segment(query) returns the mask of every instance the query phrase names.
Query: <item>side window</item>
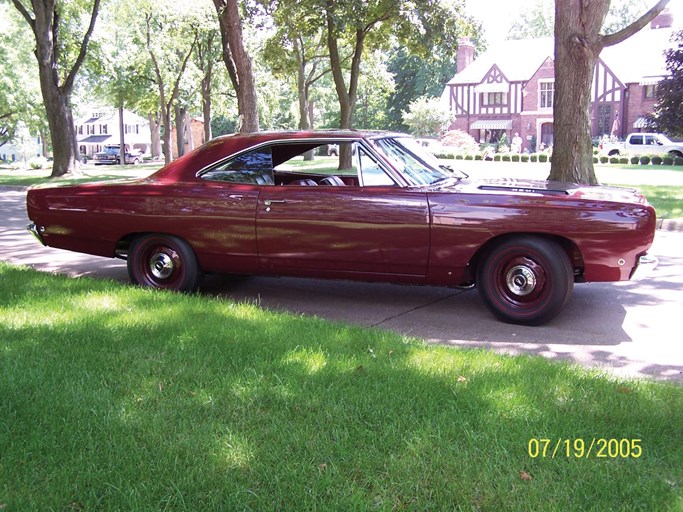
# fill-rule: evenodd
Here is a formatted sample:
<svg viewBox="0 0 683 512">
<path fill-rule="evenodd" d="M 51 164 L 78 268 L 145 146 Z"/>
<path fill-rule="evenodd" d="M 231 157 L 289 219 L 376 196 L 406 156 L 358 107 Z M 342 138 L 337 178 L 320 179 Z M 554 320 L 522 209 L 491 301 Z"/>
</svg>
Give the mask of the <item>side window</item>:
<svg viewBox="0 0 683 512">
<path fill-rule="evenodd" d="M 384 171 L 374 159 L 363 150 L 359 148 L 359 157 L 360 170 L 359 177 L 363 186 L 392 186 L 396 184 Z"/>
<path fill-rule="evenodd" d="M 207 171 L 201 175 L 201 178 L 206 180 L 259 185 L 274 185 L 271 148 L 267 147 L 242 154 Z"/>
<path fill-rule="evenodd" d="M 642 145 L 643 143 L 643 137 L 640 135 L 633 135 L 630 140 L 630 144 L 635 145 Z"/>
</svg>

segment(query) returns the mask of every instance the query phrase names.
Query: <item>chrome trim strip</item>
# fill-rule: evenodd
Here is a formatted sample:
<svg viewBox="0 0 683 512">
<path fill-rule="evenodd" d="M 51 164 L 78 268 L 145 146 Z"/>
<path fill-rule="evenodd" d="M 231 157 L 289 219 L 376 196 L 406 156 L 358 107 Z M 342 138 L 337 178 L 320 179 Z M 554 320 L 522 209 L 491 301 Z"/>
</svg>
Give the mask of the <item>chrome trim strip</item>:
<svg viewBox="0 0 683 512">
<path fill-rule="evenodd" d="M 44 228 L 38 228 L 35 223 L 31 223 L 26 228 L 43 246 L 47 246 L 41 234 L 43 230 L 44 232 Z"/>
</svg>

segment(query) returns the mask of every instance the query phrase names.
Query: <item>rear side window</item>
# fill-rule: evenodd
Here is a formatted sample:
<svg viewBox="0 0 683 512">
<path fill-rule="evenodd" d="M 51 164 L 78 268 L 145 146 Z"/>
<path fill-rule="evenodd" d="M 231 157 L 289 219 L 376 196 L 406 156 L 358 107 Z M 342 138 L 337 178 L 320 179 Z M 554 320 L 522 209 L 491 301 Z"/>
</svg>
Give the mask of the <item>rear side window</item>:
<svg viewBox="0 0 683 512">
<path fill-rule="evenodd" d="M 271 149 L 267 147 L 245 153 L 220 164 L 202 174 L 201 178 L 205 180 L 259 185 L 274 185 L 272 157 Z"/>
<path fill-rule="evenodd" d="M 633 135 L 632 137 L 631 135 L 630 143 L 633 145 L 642 145 L 643 143 L 643 139 L 642 135 Z"/>
</svg>

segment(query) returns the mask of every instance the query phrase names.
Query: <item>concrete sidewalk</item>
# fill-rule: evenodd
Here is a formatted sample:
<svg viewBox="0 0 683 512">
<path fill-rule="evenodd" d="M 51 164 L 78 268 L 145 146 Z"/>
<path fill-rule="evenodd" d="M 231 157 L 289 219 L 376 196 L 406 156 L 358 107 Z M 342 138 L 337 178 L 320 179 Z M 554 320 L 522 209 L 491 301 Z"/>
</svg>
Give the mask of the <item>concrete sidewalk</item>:
<svg viewBox="0 0 683 512">
<path fill-rule="evenodd" d="M 660 264 L 649 279 L 639 282 L 581 284 L 575 286 L 573 300 L 558 317 L 544 326 L 528 327 L 504 324 L 497 321 L 488 313 L 475 290 L 465 291 L 445 288 L 404 286 L 287 278 L 209 276 L 202 287 L 202 293 L 232 300 L 258 302 L 262 307 L 306 314 L 368 326 L 384 328 L 437 343 L 463 347 L 488 348 L 502 353 L 519 354 L 537 354 L 552 359 L 566 360 L 604 369 L 618 376 L 641 376 L 683 382 L 683 342 L 680 335 L 680 320 L 683 310 L 683 232 L 658 231 L 651 253 L 659 258 Z M 42 247 L 26 230 L 25 191 L 20 188 L 0 187 L 0 260 L 73 276 L 107 278 L 128 282 L 125 262 Z"/>
</svg>

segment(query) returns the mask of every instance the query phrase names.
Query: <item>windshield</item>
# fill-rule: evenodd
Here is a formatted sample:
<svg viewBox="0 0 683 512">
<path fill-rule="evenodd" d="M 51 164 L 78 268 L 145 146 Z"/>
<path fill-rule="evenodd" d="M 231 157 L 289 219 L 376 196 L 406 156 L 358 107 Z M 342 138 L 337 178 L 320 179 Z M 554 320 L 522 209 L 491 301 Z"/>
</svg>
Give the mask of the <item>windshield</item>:
<svg viewBox="0 0 683 512">
<path fill-rule="evenodd" d="M 373 141 L 375 146 L 392 164 L 412 186 L 419 186 L 430 185 L 454 176 L 443 169 L 435 158 L 421 147 L 415 140 L 408 137 L 377 139 Z"/>
</svg>

